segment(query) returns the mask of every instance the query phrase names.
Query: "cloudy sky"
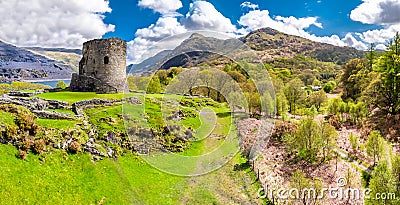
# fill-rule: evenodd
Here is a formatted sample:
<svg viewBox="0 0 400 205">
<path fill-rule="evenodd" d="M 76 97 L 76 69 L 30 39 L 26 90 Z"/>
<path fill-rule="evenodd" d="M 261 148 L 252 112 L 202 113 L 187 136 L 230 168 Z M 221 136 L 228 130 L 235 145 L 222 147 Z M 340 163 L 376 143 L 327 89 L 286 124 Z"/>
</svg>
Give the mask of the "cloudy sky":
<svg viewBox="0 0 400 205">
<path fill-rule="evenodd" d="M 30 46 L 80 48 L 83 42 L 94 38 L 119 37 L 128 41 L 128 60 L 133 63 L 141 61 L 143 53 L 158 41 L 170 36 L 196 30 L 209 30 L 224 33 L 231 36 L 241 36 L 261 27 L 270 27 L 286 33 L 303 37 L 316 41 L 342 46 L 350 46 L 363 50 L 367 49 L 369 43 L 376 43 L 378 49 L 384 49 L 386 41 L 393 37 L 396 31 L 400 31 L 400 0 L 263 0 L 133 0 L 0 0 L 0 40 L 12 43 L 19 46 Z"/>
</svg>

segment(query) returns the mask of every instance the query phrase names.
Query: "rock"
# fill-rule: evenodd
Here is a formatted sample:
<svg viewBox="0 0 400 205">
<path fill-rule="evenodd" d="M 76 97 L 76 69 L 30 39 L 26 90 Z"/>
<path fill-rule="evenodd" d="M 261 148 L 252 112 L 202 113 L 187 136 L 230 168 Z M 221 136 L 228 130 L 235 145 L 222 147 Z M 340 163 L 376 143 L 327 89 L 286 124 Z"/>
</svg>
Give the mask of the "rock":
<svg viewBox="0 0 400 205">
<path fill-rule="evenodd" d="M 56 112 L 44 111 L 33 110 L 32 113 L 34 113 L 37 117 L 41 118 L 50 119 L 59 119 L 76 120 L 77 118 L 78 117 L 65 113 L 60 113 Z"/>
<path fill-rule="evenodd" d="M 114 132 L 113 131 L 109 131 L 106 135 L 106 141 L 109 142 L 113 144 L 117 144 L 118 142 L 118 141 Z"/>
<path fill-rule="evenodd" d="M 112 157 L 114 157 L 114 152 L 110 147 L 106 147 L 107 152 L 107 156 L 111 158 Z"/>
</svg>

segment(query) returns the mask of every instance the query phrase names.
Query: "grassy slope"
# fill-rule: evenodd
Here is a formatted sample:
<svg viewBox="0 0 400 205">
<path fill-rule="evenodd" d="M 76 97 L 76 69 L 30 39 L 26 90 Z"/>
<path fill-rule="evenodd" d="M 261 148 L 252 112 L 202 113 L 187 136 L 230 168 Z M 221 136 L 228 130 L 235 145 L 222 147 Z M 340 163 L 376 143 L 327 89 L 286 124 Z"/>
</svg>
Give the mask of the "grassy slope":
<svg viewBox="0 0 400 205">
<path fill-rule="evenodd" d="M 15 157 L 17 148 L 7 145 L 0 145 L 0 199 L 0 204 L 95 204 L 102 200 L 110 204 L 219 204 L 234 203 L 241 204 L 250 201 L 255 202 L 251 198 L 256 196 L 257 184 L 252 184 L 254 177 L 250 170 L 233 171 L 234 164 L 244 163 L 244 159 L 237 155 L 222 168 L 204 176 L 194 177 L 179 177 L 162 172 L 154 168 L 139 158 L 130 154 L 120 157 L 116 162 L 112 159 L 106 159 L 95 163 L 91 162 L 89 154 L 69 155 L 59 150 L 45 156 L 29 155 L 27 160 L 23 161 Z M 90 122 L 107 129 L 123 129 L 122 123 L 119 119 L 115 126 L 97 121 L 101 118 L 110 117 L 117 119 L 121 111 L 121 106 L 87 110 L 86 114 L 91 116 Z M 120 97 L 124 95 L 99 95 L 92 93 L 75 93 L 64 92 L 60 93 L 47 93 L 40 96 L 49 99 L 55 99 L 73 102 L 85 99 L 100 98 L 113 98 Z M 218 141 L 206 139 L 193 143 L 190 150 L 183 154 L 191 156 L 207 152 L 211 149 L 220 144 Z M 37 123 L 44 127 L 64 128 L 73 127 L 77 122 L 73 121 L 36 119 Z M 208 133 L 210 126 L 200 126 L 200 121 L 205 124 L 207 120 L 198 117 L 184 121 L 185 126 L 199 127 L 197 134 Z M 225 116 L 217 119 L 219 125 L 213 130 L 217 133 L 225 133 L 229 130 L 230 118 Z M 0 121 L 4 123 L 12 123 L 14 116 L 0 112 Z M 226 112 L 226 108 L 214 108 L 215 112 Z M 144 107 L 138 105 L 131 108 L 138 111 Z M 148 95 L 152 98 L 159 98 L 159 96 Z M 196 168 L 196 163 L 192 168 Z"/>
<path fill-rule="evenodd" d="M 57 92 L 45 93 L 37 95 L 36 96 L 40 98 L 51 100 L 57 100 L 64 101 L 69 103 L 73 103 L 79 101 L 85 100 L 89 100 L 94 98 L 105 99 L 120 99 L 124 97 L 124 93 L 112 94 L 97 94 L 93 92 L 71 92 L 65 91 L 67 92 Z"/>
</svg>

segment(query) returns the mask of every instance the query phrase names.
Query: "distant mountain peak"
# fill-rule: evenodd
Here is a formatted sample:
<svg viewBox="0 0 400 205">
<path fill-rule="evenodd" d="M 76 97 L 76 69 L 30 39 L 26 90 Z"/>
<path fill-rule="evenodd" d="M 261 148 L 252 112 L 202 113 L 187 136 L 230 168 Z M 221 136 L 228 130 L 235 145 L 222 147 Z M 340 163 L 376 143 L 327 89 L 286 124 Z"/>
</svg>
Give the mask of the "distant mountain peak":
<svg viewBox="0 0 400 205">
<path fill-rule="evenodd" d="M 189 39 L 200 38 L 205 38 L 205 36 L 198 33 L 193 33 L 189 38 Z"/>
</svg>

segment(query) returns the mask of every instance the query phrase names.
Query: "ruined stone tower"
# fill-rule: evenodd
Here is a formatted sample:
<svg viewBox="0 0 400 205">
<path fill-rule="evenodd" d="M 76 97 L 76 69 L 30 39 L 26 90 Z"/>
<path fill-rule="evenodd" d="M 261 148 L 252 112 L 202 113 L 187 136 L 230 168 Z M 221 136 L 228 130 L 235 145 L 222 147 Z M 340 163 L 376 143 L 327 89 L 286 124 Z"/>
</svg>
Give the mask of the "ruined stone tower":
<svg viewBox="0 0 400 205">
<path fill-rule="evenodd" d="M 83 56 L 79 64 L 79 73 L 73 73 L 70 86 L 71 91 L 107 93 L 112 93 L 121 92 L 125 90 L 126 70 L 126 41 L 116 38 L 111 38 L 107 39 L 96 39 L 84 43 L 82 51 Z"/>
</svg>

